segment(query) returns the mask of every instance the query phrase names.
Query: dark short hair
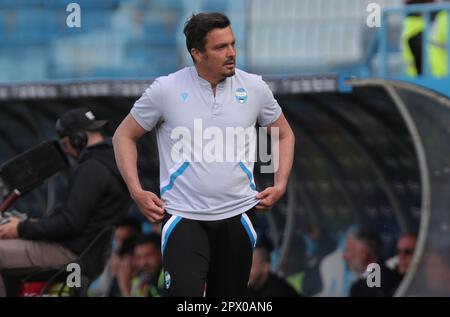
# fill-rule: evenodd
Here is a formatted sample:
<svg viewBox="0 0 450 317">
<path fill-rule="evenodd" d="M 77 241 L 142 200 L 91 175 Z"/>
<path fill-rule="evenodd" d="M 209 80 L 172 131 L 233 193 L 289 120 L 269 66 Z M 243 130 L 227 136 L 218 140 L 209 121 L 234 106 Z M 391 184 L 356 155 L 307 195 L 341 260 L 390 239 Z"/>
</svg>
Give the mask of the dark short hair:
<svg viewBox="0 0 450 317">
<path fill-rule="evenodd" d="M 372 253 L 372 255 L 378 259 L 380 258 L 381 254 L 381 240 L 380 236 L 376 231 L 371 228 L 364 227 L 360 227 L 354 234 L 355 238 L 359 241 L 366 245 Z"/>
<path fill-rule="evenodd" d="M 123 257 L 126 255 L 132 255 L 134 250 L 134 244 L 136 239 L 136 235 L 132 235 L 124 240 L 121 246 L 117 251 L 117 253 L 119 257 Z"/>
<path fill-rule="evenodd" d="M 188 51 L 191 55 L 192 59 L 195 61 L 191 53 L 191 49 L 195 48 L 202 52 L 205 52 L 206 37 L 208 33 L 214 29 L 219 28 L 221 29 L 230 26 L 230 20 L 224 15 L 215 11 L 214 13 L 203 13 L 193 14 L 185 23 L 183 31 L 186 37 L 186 44 Z"/>
<path fill-rule="evenodd" d="M 400 240 L 402 238 L 408 237 L 412 238 L 416 240 L 418 239 L 418 235 L 417 232 L 413 231 L 408 231 L 401 233 L 399 239 Z"/>
<path fill-rule="evenodd" d="M 133 229 L 136 233 L 141 233 L 141 222 L 137 219 L 133 217 L 126 217 L 116 225 L 116 228 L 123 227 L 129 227 Z"/>
<path fill-rule="evenodd" d="M 146 244 L 150 244 L 154 246 L 158 249 L 160 249 L 161 245 L 161 237 L 159 234 L 155 233 L 148 233 L 150 234 L 146 234 L 142 235 L 135 240 L 134 245 L 135 249 L 138 246 L 144 245 Z"/>
</svg>

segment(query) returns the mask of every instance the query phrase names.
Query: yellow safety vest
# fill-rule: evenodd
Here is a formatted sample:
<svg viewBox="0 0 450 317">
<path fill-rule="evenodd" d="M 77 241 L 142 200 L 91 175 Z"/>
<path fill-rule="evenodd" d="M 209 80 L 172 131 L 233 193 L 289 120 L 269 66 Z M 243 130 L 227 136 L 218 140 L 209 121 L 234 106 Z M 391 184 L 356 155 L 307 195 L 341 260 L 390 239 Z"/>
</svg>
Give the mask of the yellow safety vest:
<svg viewBox="0 0 450 317">
<path fill-rule="evenodd" d="M 448 39 L 448 30 L 449 16 L 446 11 L 442 11 L 437 14 L 432 33 L 430 37 L 429 46 L 429 57 L 431 74 L 435 77 L 442 77 L 447 76 L 447 72 L 448 67 L 447 62 L 447 54 L 446 47 Z"/>
<path fill-rule="evenodd" d="M 421 16 L 407 16 L 404 21 L 402 35 L 402 50 L 403 60 L 405 64 L 405 71 L 408 76 L 412 77 L 416 77 L 418 74 L 418 72 L 415 61 L 415 58 L 411 49 L 408 42 L 411 38 L 415 36 L 424 30 L 425 26 L 425 19 Z"/>
</svg>

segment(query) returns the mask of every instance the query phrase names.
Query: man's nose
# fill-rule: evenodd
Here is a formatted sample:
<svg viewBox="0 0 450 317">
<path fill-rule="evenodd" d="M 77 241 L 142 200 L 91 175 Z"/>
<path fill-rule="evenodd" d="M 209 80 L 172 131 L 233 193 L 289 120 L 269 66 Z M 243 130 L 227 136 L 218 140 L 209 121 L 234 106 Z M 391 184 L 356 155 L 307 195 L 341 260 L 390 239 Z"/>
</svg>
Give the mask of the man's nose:
<svg viewBox="0 0 450 317">
<path fill-rule="evenodd" d="M 228 48 L 227 53 L 227 57 L 235 57 L 236 55 L 236 49 L 234 47 L 230 45 Z"/>
</svg>

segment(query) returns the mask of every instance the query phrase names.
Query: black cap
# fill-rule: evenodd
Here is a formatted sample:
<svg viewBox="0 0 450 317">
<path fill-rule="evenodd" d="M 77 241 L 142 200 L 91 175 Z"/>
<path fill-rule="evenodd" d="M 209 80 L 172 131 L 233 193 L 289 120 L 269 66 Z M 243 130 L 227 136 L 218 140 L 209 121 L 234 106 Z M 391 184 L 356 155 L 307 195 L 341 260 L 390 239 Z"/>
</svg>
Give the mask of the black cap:
<svg viewBox="0 0 450 317">
<path fill-rule="evenodd" d="M 109 122 L 106 120 L 96 120 L 95 116 L 92 111 L 87 108 L 76 108 L 65 113 L 57 120 L 56 125 L 56 131 L 59 137 L 61 138 L 77 132 L 97 130 L 105 126 Z"/>
</svg>

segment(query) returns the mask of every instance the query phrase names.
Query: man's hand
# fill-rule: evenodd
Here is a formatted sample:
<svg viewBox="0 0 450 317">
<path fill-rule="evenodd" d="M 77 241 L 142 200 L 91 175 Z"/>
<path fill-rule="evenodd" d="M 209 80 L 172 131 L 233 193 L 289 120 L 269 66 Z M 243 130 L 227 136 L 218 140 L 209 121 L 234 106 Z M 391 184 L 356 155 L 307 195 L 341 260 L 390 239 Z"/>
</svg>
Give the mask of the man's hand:
<svg viewBox="0 0 450 317">
<path fill-rule="evenodd" d="M 115 253 L 114 252 L 111 256 L 110 266 L 111 268 L 111 272 L 112 276 L 116 276 L 119 269 L 119 265 L 120 257 Z"/>
<path fill-rule="evenodd" d="M 164 203 L 158 196 L 153 193 L 149 191 L 140 190 L 132 194 L 132 198 L 136 203 L 141 212 L 145 215 L 148 220 L 152 223 L 158 222 L 162 220 L 165 212 L 164 207 Z"/>
<path fill-rule="evenodd" d="M 277 201 L 282 197 L 286 190 L 286 188 L 285 187 L 277 186 L 272 186 L 274 187 L 269 187 L 264 190 L 256 195 L 256 198 L 261 200 L 260 201 L 256 206 L 255 209 L 260 210 L 270 210 Z"/>
<path fill-rule="evenodd" d="M 278 142 L 275 141 L 272 145 L 273 147 L 273 153 L 277 153 L 274 157 L 275 160 L 279 159 L 279 168 L 275 171 L 274 182 L 275 186 L 267 188 L 255 196 L 260 200 L 259 204 L 255 207 L 258 210 L 270 210 L 276 202 L 282 197 L 286 190 L 290 173 L 293 163 L 295 144 L 295 137 L 284 115 L 282 113 L 277 120 L 268 126 L 270 135 L 278 129 L 278 134 L 279 138 Z M 277 142 L 280 150 L 277 151 Z"/>
<path fill-rule="evenodd" d="M 119 257 L 118 262 L 116 276 L 120 291 L 123 297 L 129 297 L 131 292 L 132 280 L 134 272 L 133 263 L 133 259 L 131 255 L 126 255 L 122 257 Z"/>
<path fill-rule="evenodd" d="M 18 225 L 21 221 L 22 220 L 18 218 L 13 216 L 8 218 L 9 222 L 3 225 L 0 225 L 0 239 L 12 239 L 17 238 L 19 237 L 18 232 Z"/>
</svg>

